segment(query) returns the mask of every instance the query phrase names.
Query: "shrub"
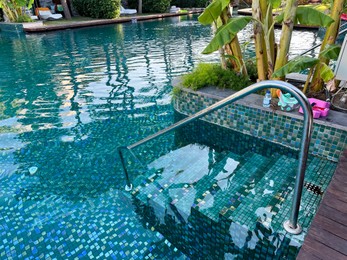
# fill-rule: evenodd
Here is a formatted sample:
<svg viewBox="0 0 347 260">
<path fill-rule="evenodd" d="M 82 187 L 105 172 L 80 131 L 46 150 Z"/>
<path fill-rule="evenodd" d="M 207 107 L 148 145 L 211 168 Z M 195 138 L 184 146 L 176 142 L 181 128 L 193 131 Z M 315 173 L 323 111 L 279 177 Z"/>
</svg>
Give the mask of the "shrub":
<svg viewBox="0 0 347 260">
<path fill-rule="evenodd" d="M 142 3 L 143 12 L 146 13 L 164 13 L 169 11 L 171 0 L 143 0 Z M 137 9 L 138 7 L 138 0 L 129 0 L 128 2 L 128 6 L 131 8 L 133 8 Z"/>
<path fill-rule="evenodd" d="M 77 12 L 82 16 L 97 18 L 110 19 L 119 17 L 120 11 L 120 0 L 73 0 L 73 4 L 76 9 Z"/>
<path fill-rule="evenodd" d="M 241 75 L 237 75 L 234 71 L 222 69 L 219 64 L 215 64 L 201 63 L 197 67 L 193 72 L 184 76 L 182 82 L 184 87 L 190 88 L 194 90 L 197 90 L 204 87 L 211 86 L 215 86 L 218 88 L 226 89 L 224 88 L 232 89 L 236 91 L 240 90 L 250 85 L 251 81 L 247 78 Z"/>
<path fill-rule="evenodd" d="M 210 0 L 172 0 L 171 3 L 171 5 L 174 5 L 181 8 L 201 7 L 205 7 L 209 4 Z"/>
</svg>

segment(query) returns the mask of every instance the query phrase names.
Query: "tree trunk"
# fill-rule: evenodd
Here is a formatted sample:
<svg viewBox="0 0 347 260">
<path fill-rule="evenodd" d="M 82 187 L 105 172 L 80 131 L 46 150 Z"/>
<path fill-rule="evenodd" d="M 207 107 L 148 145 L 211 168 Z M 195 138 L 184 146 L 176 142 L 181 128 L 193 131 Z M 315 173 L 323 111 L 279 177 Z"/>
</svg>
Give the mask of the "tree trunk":
<svg viewBox="0 0 347 260">
<path fill-rule="evenodd" d="M 247 75 L 247 70 L 243 61 L 242 53 L 238 39 L 237 34 L 232 41 L 228 44 L 225 46 L 225 50 L 228 55 L 235 57 L 238 61 L 238 62 L 231 58 L 229 60 L 232 65 L 233 69 L 238 72 L 240 72 L 244 75 Z M 227 24 L 228 21 L 230 17 L 229 6 L 227 6 L 223 11 L 221 15 L 221 19 L 223 24 Z"/>
<path fill-rule="evenodd" d="M 138 0 L 138 13 L 141 14 L 142 14 L 142 0 Z"/>
<path fill-rule="evenodd" d="M 255 47 L 256 55 L 256 63 L 258 75 L 258 79 L 259 81 L 266 80 L 267 78 L 267 58 L 265 54 L 265 48 L 264 33 L 262 29 L 262 25 L 257 22 L 254 22 Z M 260 6 L 260 1 L 258 0 L 253 0 L 252 3 L 252 14 L 253 18 L 258 19 L 256 20 L 262 21 L 262 14 Z"/>
<path fill-rule="evenodd" d="M 336 21 L 332 23 L 327 30 L 321 46 L 320 51 L 321 52 L 325 49 L 327 45 L 334 44 L 336 40 L 338 34 L 340 22 L 340 17 L 343 10 L 343 8 L 345 0 L 334 0 L 330 16 Z M 311 89 L 315 92 L 319 92 L 323 87 L 323 81 L 320 76 L 321 72 L 321 67 L 322 67 L 321 63 L 318 63 L 315 68 L 315 69 L 311 85 Z M 319 57 L 320 61 L 328 65 L 329 61 L 328 59 L 321 57 Z"/>
<path fill-rule="evenodd" d="M 69 8 L 66 0 L 61 0 L 61 6 L 62 4 L 65 19 L 71 19 L 71 16 Z"/>
<path fill-rule="evenodd" d="M 282 25 L 282 31 L 280 41 L 280 45 L 279 43 L 278 49 L 275 66 L 274 70 L 276 71 L 278 69 L 282 67 L 287 63 L 288 59 L 288 55 L 291 39 L 294 23 L 295 18 L 296 16 L 296 12 L 298 4 L 298 0 L 288 0 L 284 12 L 284 19 Z M 272 96 L 276 96 L 275 89 L 272 89 L 271 92 Z M 280 80 L 284 80 L 284 78 L 280 78 Z"/>
<path fill-rule="evenodd" d="M 280 43 L 278 47 L 278 52 L 275 66 L 275 70 L 279 69 L 280 68 L 286 64 L 288 59 L 287 55 L 289 51 L 290 43 L 293 29 L 294 21 L 298 4 L 296 0 L 288 0 L 287 3 L 286 7 L 284 11 L 284 18 L 282 26 L 282 31 L 280 41 Z"/>
<path fill-rule="evenodd" d="M 260 8 L 262 16 L 262 23 L 264 24 L 264 28 L 263 32 L 264 36 L 264 43 L 266 48 L 267 56 L 267 78 L 271 78 L 272 75 L 274 70 L 275 54 L 275 39 L 273 23 L 273 15 L 272 10 L 273 6 L 266 0 L 260 0 Z"/>
</svg>

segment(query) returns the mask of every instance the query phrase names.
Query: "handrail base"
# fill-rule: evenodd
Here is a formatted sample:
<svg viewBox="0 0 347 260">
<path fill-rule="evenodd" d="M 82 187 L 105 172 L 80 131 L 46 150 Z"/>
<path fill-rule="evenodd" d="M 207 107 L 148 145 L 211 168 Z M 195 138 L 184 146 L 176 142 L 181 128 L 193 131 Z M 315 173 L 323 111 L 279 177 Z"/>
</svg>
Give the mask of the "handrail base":
<svg viewBox="0 0 347 260">
<path fill-rule="evenodd" d="M 131 191 L 133 187 L 133 186 L 131 183 L 130 186 L 126 185 L 125 186 L 125 191 Z"/>
<path fill-rule="evenodd" d="M 289 233 L 295 235 L 297 235 L 301 233 L 302 232 L 302 228 L 298 223 L 296 228 L 293 228 L 290 222 L 290 220 L 288 220 L 283 223 L 283 225 L 284 229 Z"/>
</svg>

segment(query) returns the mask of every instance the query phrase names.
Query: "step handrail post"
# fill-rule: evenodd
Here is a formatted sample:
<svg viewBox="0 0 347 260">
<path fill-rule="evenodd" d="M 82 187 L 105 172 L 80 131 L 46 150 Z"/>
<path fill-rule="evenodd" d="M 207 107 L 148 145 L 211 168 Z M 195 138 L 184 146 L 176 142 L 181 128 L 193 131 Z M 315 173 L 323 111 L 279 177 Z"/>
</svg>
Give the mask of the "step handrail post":
<svg viewBox="0 0 347 260">
<path fill-rule="evenodd" d="M 129 174 L 126 168 L 125 163 L 125 162 L 122 150 L 127 150 L 127 147 L 121 146 L 122 147 L 118 147 L 117 149 L 121 163 L 123 171 L 125 175 L 126 179 L 126 183 L 125 190 L 128 191 L 132 190 L 132 185 L 130 181 Z"/>
</svg>

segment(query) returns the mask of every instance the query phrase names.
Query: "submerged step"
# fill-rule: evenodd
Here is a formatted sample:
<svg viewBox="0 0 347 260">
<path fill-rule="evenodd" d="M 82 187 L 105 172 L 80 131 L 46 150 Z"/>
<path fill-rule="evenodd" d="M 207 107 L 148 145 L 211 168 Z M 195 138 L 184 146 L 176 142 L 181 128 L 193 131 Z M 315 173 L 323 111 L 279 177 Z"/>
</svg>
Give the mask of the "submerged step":
<svg viewBox="0 0 347 260">
<path fill-rule="evenodd" d="M 224 214 L 230 208 L 234 209 L 241 203 L 243 198 L 249 193 L 256 181 L 262 178 L 265 173 L 264 169 L 269 163 L 271 159 L 252 152 L 247 152 L 245 156 L 244 161 L 235 171 L 222 179 L 224 183 L 219 180 L 214 190 L 216 192 L 207 192 L 196 207 L 204 214 L 216 221 L 218 221 L 220 214 Z"/>
<path fill-rule="evenodd" d="M 164 208 L 175 208 L 181 216 L 186 218 L 190 214 L 191 208 L 196 206 L 200 202 L 200 198 L 212 190 L 216 187 L 225 186 L 227 181 L 225 178 L 233 173 L 239 164 L 241 156 L 231 153 L 218 153 L 208 147 L 199 145 L 188 145 L 161 157 L 148 166 L 157 171 L 151 170 L 148 177 L 141 176 L 133 183 L 141 185 L 134 188 L 133 195 L 145 203 L 149 200 Z"/>
<path fill-rule="evenodd" d="M 269 227 L 272 225 L 273 216 L 277 214 L 279 208 L 288 195 L 293 189 L 295 178 L 297 160 L 282 155 L 272 166 L 258 183 L 255 184 L 255 187 L 243 201 L 243 204 L 233 211 L 231 210 L 224 216 L 242 225 L 245 225 L 250 228 L 259 220 L 264 226 Z"/>
</svg>

